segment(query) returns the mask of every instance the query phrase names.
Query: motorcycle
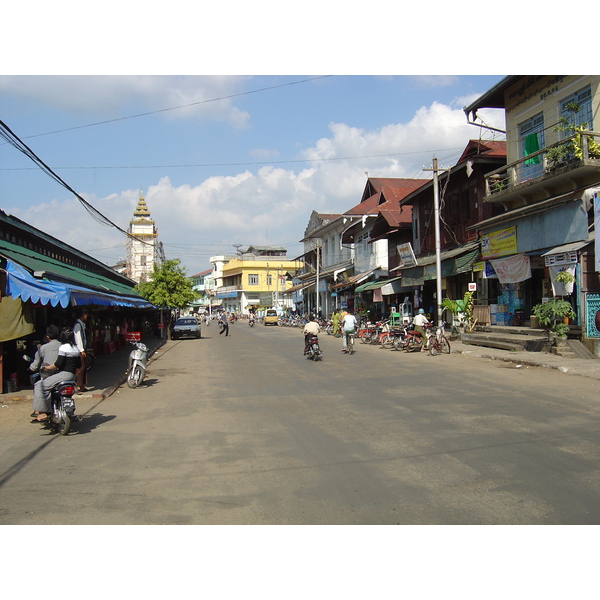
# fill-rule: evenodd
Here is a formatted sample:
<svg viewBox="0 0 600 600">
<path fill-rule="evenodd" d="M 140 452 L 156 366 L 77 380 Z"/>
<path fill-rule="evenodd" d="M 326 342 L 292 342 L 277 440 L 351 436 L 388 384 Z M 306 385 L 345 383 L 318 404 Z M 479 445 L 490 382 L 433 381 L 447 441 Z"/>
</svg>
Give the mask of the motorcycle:
<svg viewBox="0 0 600 600">
<path fill-rule="evenodd" d="M 305 353 L 309 359 L 311 359 L 314 361 L 322 360 L 322 352 L 319 345 L 318 336 L 314 335 L 310 335 L 308 339 L 308 349 Z"/>
<path fill-rule="evenodd" d="M 251 317 L 248 322 L 249 326 L 252 327 L 253 327 L 255 323 L 255 319 L 252 317 Z"/>
<path fill-rule="evenodd" d="M 49 417 L 49 425 L 61 435 L 67 435 L 73 421 L 82 421 L 82 415 L 75 416 L 76 405 L 73 397 L 77 388 L 76 380 L 65 380 L 57 384 L 51 392 L 51 407 Z M 41 372 L 37 371 L 31 375 L 30 380 L 33 386 L 41 377 Z M 31 363 L 32 359 L 28 355 L 24 355 L 23 359 Z"/>
<path fill-rule="evenodd" d="M 127 384 L 129 388 L 135 388 L 142 383 L 146 373 L 147 360 L 148 356 L 148 349 L 146 345 L 140 342 L 129 342 L 135 346 L 129 355 L 128 364 Z"/>
</svg>

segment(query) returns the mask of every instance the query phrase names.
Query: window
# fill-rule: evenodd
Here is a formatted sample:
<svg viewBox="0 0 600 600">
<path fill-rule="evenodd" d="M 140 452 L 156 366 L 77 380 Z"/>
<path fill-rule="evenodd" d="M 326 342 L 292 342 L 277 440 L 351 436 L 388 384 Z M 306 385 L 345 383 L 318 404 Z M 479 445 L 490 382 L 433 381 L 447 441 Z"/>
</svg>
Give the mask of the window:
<svg viewBox="0 0 600 600">
<path fill-rule="evenodd" d="M 592 100 L 591 89 L 590 86 L 564 99 L 560 103 L 560 116 L 567 119 L 573 125 L 583 125 L 585 129 L 593 130 L 593 123 Z M 573 104 L 577 104 L 580 108 L 575 114 L 568 108 Z M 563 133 L 563 137 L 568 134 Z"/>
<path fill-rule="evenodd" d="M 248 285 L 258 285 L 259 281 L 259 277 L 258 274 L 249 274 L 248 277 Z"/>
<path fill-rule="evenodd" d="M 545 147 L 545 140 L 544 121 L 543 112 L 527 120 L 519 125 L 520 152 L 522 157 L 526 157 Z M 538 176 L 542 174 L 542 161 L 539 155 L 523 162 L 520 180 L 522 182 Z"/>
<path fill-rule="evenodd" d="M 266 279 L 266 284 L 267 286 L 271 286 L 272 284 L 272 276 L 271 274 L 267 274 Z"/>
</svg>

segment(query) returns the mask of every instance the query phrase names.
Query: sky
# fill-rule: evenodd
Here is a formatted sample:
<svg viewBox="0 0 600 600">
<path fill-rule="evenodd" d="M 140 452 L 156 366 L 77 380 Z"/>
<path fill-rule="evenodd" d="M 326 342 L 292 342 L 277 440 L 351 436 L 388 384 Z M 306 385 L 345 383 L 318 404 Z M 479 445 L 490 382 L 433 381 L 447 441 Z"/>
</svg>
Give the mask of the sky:
<svg viewBox="0 0 600 600">
<path fill-rule="evenodd" d="M 283 245 L 292 258 L 302 253 L 301 239 L 312 212 L 340 213 L 358 204 L 368 177 L 430 177 L 429 168 L 435 155 L 441 166 L 453 166 L 470 139 L 491 139 L 493 134 L 467 124 L 462 107 L 502 79 L 503 75 L 533 73 L 595 72 L 594 52 L 554 52 L 551 41 L 539 47 L 530 39 L 519 43 L 509 22 L 534 23 L 536 32 L 556 32 L 556 11 L 540 10 L 538 4 L 508 1 L 467 6 L 432 0 L 426 4 L 371 0 L 367 5 L 306 0 L 301 4 L 280 1 L 193 3 L 175 0 L 165 4 L 105 0 L 102 4 L 55 0 L 53 3 L 10 3 L 3 7 L 3 31 L 0 37 L 0 119 L 73 189 L 122 230 L 127 228 L 142 189 L 168 258 L 180 258 L 189 276 L 210 268 L 210 255 L 235 252 L 234 245 Z M 182 539 L 217 558 L 204 570 L 201 585 L 206 588 L 206 576 L 211 570 L 220 586 L 224 580 L 232 588 L 231 562 L 246 593 L 249 581 L 269 597 L 281 597 L 280 582 L 292 598 L 314 594 L 313 579 L 296 577 L 296 559 L 320 574 L 318 560 L 307 563 L 323 547 L 319 590 L 327 580 L 338 590 L 344 582 L 344 597 L 382 596 L 388 588 L 429 590 L 439 581 L 439 593 L 470 565 L 469 577 L 459 579 L 463 597 L 480 597 L 482 588 L 491 599 L 513 594 L 516 573 L 522 598 L 541 591 L 549 598 L 573 595 L 573 586 L 587 583 L 580 568 L 590 554 L 572 552 L 561 558 L 558 578 L 528 577 L 537 566 L 556 565 L 557 535 L 570 548 L 588 548 L 552 531 L 552 540 L 537 541 L 548 529 L 454 528 L 443 537 L 438 531 L 434 544 L 422 529 L 405 545 L 407 529 L 319 529 L 319 544 L 293 536 L 293 543 L 277 540 L 276 553 L 267 553 L 271 566 L 269 578 L 264 578 L 265 551 L 255 552 L 256 537 L 246 539 L 229 532 L 188 529 L 168 539 L 169 552 L 160 555 L 171 593 L 186 590 L 189 580 L 179 574 L 196 573 L 197 553 L 173 552 Z M 110 265 L 125 257 L 125 235 L 94 220 L 76 198 L 0 138 L 0 208 Z M 144 561 L 132 569 L 131 536 L 124 545 L 110 542 L 102 544 L 102 527 L 78 531 L 78 544 L 91 539 L 81 556 L 105 561 L 108 543 L 111 555 L 123 547 L 125 554 L 110 567 L 121 565 L 135 575 L 127 585 L 139 596 L 146 580 L 140 577 L 154 543 L 135 545 Z M 11 569 L 23 568 L 21 582 L 30 575 L 27 562 L 20 559 L 43 532 L 14 530 Z M 479 111 L 489 125 L 503 128 L 501 111 Z M 263 592 L 272 573 L 275 588 L 272 596 Z M 478 535 L 471 552 L 464 535 Z M 329 575 L 338 566 L 346 576 L 332 579 Z M 148 592 L 157 588 L 155 575 L 148 580 Z M 352 536 L 345 545 L 335 541 L 342 534 Z M 496 578 L 497 564 L 503 564 L 503 580 Z M 398 579 L 398 557 L 405 568 Z M 289 573 L 295 586 L 281 578 Z M 438 577 L 431 579 L 432 561 Z"/>
<path fill-rule="evenodd" d="M 312 211 L 340 214 L 359 203 L 368 177 L 430 178 L 432 158 L 437 156 L 440 166 L 454 166 L 469 139 L 502 139 L 501 135 L 469 125 L 462 108 L 498 82 L 504 75 L 299 75 L 133 75 L 0 75 L 0 119 L 67 184 L 117 226 L 126 230 L 141 192 L 144 196 L 168 258 L 179 258 L 189 276 L 210 268 L 210 256 L 235 253 L 234 244 L 283 246 L 291 259 L 303 253 L 301 241 Z M 0 208 L 111 266 L 125 256 L 125 236 L 119 230 L 97 223 L 74 196 L 10 144 L 0 144 Z M 503 129 L 503 114 L 491 110 L 488 124 Z"/>
</svg>

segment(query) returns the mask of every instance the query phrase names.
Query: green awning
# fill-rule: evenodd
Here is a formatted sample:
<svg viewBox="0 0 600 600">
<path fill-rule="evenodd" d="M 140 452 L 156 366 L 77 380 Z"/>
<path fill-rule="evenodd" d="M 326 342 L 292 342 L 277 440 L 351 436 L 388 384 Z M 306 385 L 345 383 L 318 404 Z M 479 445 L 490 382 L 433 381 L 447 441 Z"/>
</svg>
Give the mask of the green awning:
<svg viewBox="0 0 600 600">
<path fill-rule="evenodd" d="M 477 260 L 480 254 L 479 248 L 472 251 L 456 257 L 455 262 L 455 269 L 457 274 L 463 273 L 471 271 L 473 263 Z"/>
<path fill-rule="evenodd" d="M 7 264 L 12 263 L 16 266 L 10 276 L 11 295 L 26 300 L 38 301 L 43 304 L 62 305 L 82 305 L 93 304 L 136 307 L 149 307 L 153 306 L 133 290 L 135 283 L 128 284 L 124 281 L 120 282 L 103 275 L 99 272 L 101 267 L 95 272 L 64 263 L 35 251 L 4 240 L 0 240 L 0 255 L 6 258 Z"/>
</svg>

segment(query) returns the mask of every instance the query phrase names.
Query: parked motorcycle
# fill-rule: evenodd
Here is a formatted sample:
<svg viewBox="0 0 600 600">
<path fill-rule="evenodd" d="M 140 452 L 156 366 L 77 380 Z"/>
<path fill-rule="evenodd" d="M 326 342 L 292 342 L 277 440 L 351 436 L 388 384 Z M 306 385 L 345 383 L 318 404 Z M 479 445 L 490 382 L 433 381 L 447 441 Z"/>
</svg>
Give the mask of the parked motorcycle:
<svg viewBox="0 0 600 600">
<path fill-rule="evenodd" d="M 76 380 L 65 380 L 57 384 L 51 392 L 51 406 L 49 418 L 50 426 L 54 429 L 61 435 L 67 435 L 73 421 L 82 421 L 82 415 L 75 416 L 76 405 L 73 397 L 77 388 Z M 41 377 L 41 372 L 37 371 L 32 374 L 30 379 L 33 386 Z M 23 359 L 30 363 L 32 362 L 32 358 L 24 354 Z"/>
<path fill-rule="evenodd" d="M 127 384 L 129 388 L 135 388 L 142 383 L 146 373 L 148 354 L 148 349 L 146 345 L 140 342 L 130 342 L 134 347 L 129 356 L 128 362 L 129 366 L 128 367 Z"/>
<path fill-rule="evenodd" d="M 308 346 L 307 357 L 315 361 L 322 360 L 322 352 L 319 345 L 318 336 L 314 335 L 310 335 L 308 339 Z"/>
</svg>

